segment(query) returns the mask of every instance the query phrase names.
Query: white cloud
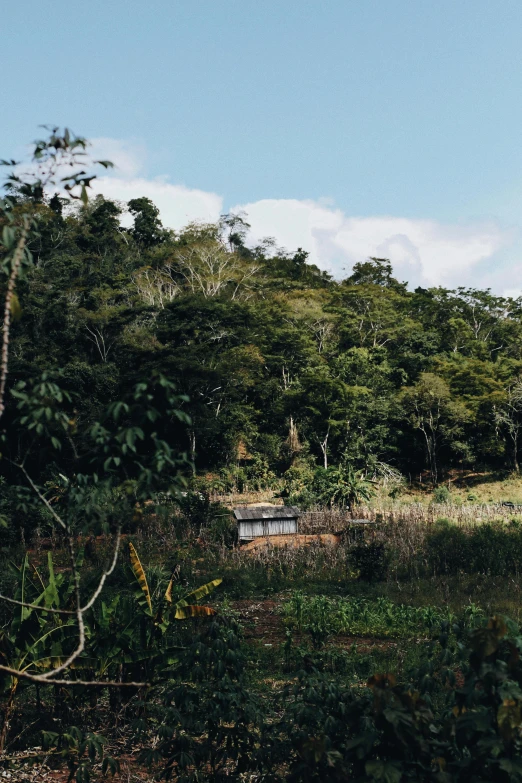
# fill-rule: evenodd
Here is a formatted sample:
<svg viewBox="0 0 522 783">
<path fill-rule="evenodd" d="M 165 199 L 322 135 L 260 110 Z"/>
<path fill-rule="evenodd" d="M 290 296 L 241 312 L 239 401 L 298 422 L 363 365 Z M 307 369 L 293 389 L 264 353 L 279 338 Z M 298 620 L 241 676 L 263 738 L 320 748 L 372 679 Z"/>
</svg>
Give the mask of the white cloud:
<svg viewBox="0 0 522 783">
<path fill-rule="evenodd" d="M 114 169 L 109 170 L 107 174 L 96 178 L 92 184 L 93 193 L 102 193 L 106 198 L 126 202 L 134 198 L 146 197 L 152 200 L 159 209 L 164 226 L 178 230 L 191 221 L 216 222 L 223 209 L 223 198 L 214 193 L 186 187 L 180 184 L 172 184 L 164 177 L 150 179 L 143 175 L 147 158 L 146 148 L 138 142 L 106 138 L 94 138 L 89 152 L 94 159 L 108 159 L 114 163 Z M 129 216 L 125 216 L 122 222 L 127 225 L 132 222 Z"/>
<path fill-rule="evenodd" d="M 310 252 L 310 260 L 339 279 L 348 275 L 354 264 L 372 255 L 391 259 L 397 278 L 406 280 L 412 285 L 432 285 L 490 287 L 497 291 L 513 290 L 519 281 L 514 272 L 518 265 L 501 258 L 503 249 L 513 247 L 515 231 L 503 229 L 492 220 L 465 224 L 451 224 L 434 221 L 388 216 L 352 217 L 335 207 L 327 197 L 317 200 L 265 199 L 237 206 L 230 211 L 246 211 L 251 228 L 250 241 L 254 243 L 268 236 L 274 237 L 278 245 L 294 250 L 300 247 Z M 93 189 L 111 199 L 125 201 L 142 196 L 150 198 L 158 207 L 165 226 L 178 230 L 192 220 L 215 222 L 223 211 L 223 197 L 218 194 L 171 183 L 164 177 L 152 179 L 146 176 L 145 165 L 147 157 L 146 149 L 138 142 L 104 138 L 93 140 L 92 153 L 94 157 L 112 159 L 117 168 L 93 181 Z"/>
<path fill-rule="evenodd" d="M 279 244 L 292 249 L 300 246 L 310 252 L 310 260 L 339 278 L 346 276 L 353 264 L 371 256 L 390 258 L 398 278 L 404 278 L 414 285 L 423 284 L 471 285 L 470 274 L 477 264 L 490 258 L 513 239 L 512 232 L 503 230 L 493 222 L 459 225 L 444 224 L 435 221 L 386 216 L 382 217 L 350 217 L 338 209 L 330 208 L 322 202 L 275 199 L 268 199 L 234 207 L 247 213 L 254 239 L 258 240 L 265 236 L 273 236 Z"/>
<path fill-rule="evenodd" d="M 179 229 L 191 221 L 216 222 L 222 212 L 223 204 L 222 197 L 214 193 L 188 188 L 182 185 L 174 185 L 163 179 L 150 179 L 132 177 L 128 179 L 111 176 L 102 176 L 93 181 L 93 192 L 102 193 L 106 198 L 128 202 L 132 198 L 143 197 L 150 198 L 159 209 L 163 224 L 168 228 Z"/>
<path fill-rule="evenodd" d="M 143 171 L 147 157 L 147 151 L 145 146 L 138 142 L 130 140 L 124 140 L 102 137 L 98 137 L 91 140 L 88 152 L 93 159 L 104 160 L 110 160 L 114 165 L 114 169 L 116 176 L 124 177 L 134 177 Z"/>
</svg>

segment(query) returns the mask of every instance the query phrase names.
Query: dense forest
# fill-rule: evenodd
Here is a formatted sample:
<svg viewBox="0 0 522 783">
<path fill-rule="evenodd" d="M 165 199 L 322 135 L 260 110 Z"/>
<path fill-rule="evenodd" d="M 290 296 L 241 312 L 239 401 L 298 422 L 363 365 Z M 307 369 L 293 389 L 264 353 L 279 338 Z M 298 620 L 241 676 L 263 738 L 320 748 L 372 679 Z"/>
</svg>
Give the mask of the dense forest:
<svg viewBox="0 0 522 783">
<path fill-rule="evenodd" d="M 226 215 L 216 224 L 190 224 L 178 232 L 163 227 L 155 204 L 143 197 L 119 204 L 99 196 L 86 205 L 65 206 L 57 195 L 37 203 L 39 232 L 31 247 L 35 265 L 18 285 L 18 307 L 11 337 L 10 387 L 45 373 L 70 395 L 70 418 L 80 435 L 110 402 L 120 399 L 139 379 L 161 373 L 174 382 L 191 423 L 178 422 L 175 440 L 199 474 L 206 473 L 217 488 L 248 481 L 261 485 L 277 474 L 345 464 L 373 479 L 393 470 L 412 480 L 437 483 L 452 469 L 518 469 L 518 440 L 522 422 L 522 300 L 505 299 L 483 290 L 437 288 L 409 290 L 406 283 L 397 280 L 387 259 L 371 258 L 355 265 L 349 277 L 338 282 L 309 262 L 306 250 L 282 251 L 269 239 L 256 246 L 249 244 L 247 215 Z M 66 445 L 60 452 L 40 453 L 39 471 L 66 474 L 74 462 L 74 453 Z M 18 459 L 17 444 L 9 443 L 10 458 Z M 129 228 L 120 225 L 123 216 L 131 217 Z"/>
</svg>

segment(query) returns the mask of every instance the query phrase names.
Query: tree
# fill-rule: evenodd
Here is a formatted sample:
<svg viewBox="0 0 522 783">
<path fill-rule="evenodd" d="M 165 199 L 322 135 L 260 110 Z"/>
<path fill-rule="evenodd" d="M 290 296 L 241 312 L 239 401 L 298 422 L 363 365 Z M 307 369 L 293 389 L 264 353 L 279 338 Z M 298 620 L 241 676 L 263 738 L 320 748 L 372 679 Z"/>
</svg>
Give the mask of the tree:
<svg viewBox="0 0 522 783">
<path fill-rule="evenodd" d="M 462 427 L 469 419 L 469 412 L 463 404 L 452 400 L 448 384 L 440 377 L 432 373 L 422 373 L 420 379 L 414 386 L 406 388 L 401 392 L 400 399 L 404 408 L 405 415 L 411 426 L 422 434 L 425 446 L 429 470 L 433 484 L 437 484 L 439 471 L 438 460 L 440 449 L 443 444 L 456 445 L 457 438 L 462 434 Z"/>
<path fill-rule="evenodd" d="M 219 225 L 222 232 L 226 234 L 226 241 L 228 244 L 230 252 L 239 251 L 246 252 L 245 241 L 246 237 L 250 228 L 250 224 L 246 220 L 246 213 L 240 213 L 236 214 L 232 213 L 223 215 L 220 218 Z"/>
<path fill-rule="evenodd" d="M 506 390 L 504 401 L 494 406 L 493 411 L 494 420 L 498 431 L 504 431 L 511 441 L 512 447 L 512 456 L 513 468 L 516 473 L 520 472 L 518 457 L 520 435 L 522 430 L 522 377 L 519 376 Z"/>
<path fill-rule="evenodd" d="M 410 296 L 401 285 L 382 285 L 372 281 L 371 275 L 361 275 L 361 282 L 355 282 L 350 278 L 343 282 L 334 293 L 331 309 L 337 315 L 342 347 L 347 348 L 355 346 L 373 348 L 386 347 L 395 348 L 404 340 L 416 325 L 409 315 L 408 310 Z"/>
<path fill-rule="evenodd" d="M 161 243 L 163 241 L 165 233 L 161 222 L 159 218 L 159 209 L 155 206 L 151 200 L 145 197 L 129 200 L 127 205 L 130 213 L 134 216 L 134 225 L 132 231 L 133 235 L 139 244 L 146 248 L 150 248 Z"/>
<path fill-rule="evenodd" d="M 337 437 L 347 425 L 347 418 L 346 414 L 348 394 L 347 386 L 337 377 L 333 375 L 325 364 L 308 369 L 301 377 L 299 387 L 293 394 L 298 405 L 299 416 L 310 439 L 318 444 L 322 455 L 323 467 L 327 469 L 332 439 Z"/>
<path fill-rule="evenodd" d="M 210 298 L 226 292 L 234 299 L 248 296 L 249 292 L 259 268 L 257 263 L 243 260 L 240 255 L 229 251 L 224 247 L 220 240 L 212 240 L 184 246 L 177 249 L 168 265 L 169 271 L 177 273 L 192 294 L 201 294 L 206 298 Z"/>
<path fill-rule="evenodd" d="M 375 257 L 370 257 L 367 261 L 356 263 L 353 268 L 352 275 L 347 278 L 346 283 L 352 285 L 375 285 L 392 289 L 400 293 L 405 294 L 407 284 L 398 282 L 393 276 L 392 266 L 389 260 Z"/>
<path fill-rule="evenodd" d="M 179 487 L 179 469 L 185 462 L 164 438 L 165 424 L 176 420 L 189 424 L 188 418 L 177 406 L 181 401 L 166 378 L 157 374 L 146 382 L 137 383 L 128 398 L 111 403 L 103 420 L 78 426 L 73 409 L 73 395 L 63 390 L 47 371 L 41 377 L 20 381 L 11 389 L 14 405 L 9 407 L 8 427 L 2 434 L 4 458 L 10 463 L 14 485 L 16 473 L 24 481 L 25 503 L 43 508 L 49 520 L 64 536 L 68 554 L 74 609 L 52 607 L 39 599 L 32 603 L 22 594 L 20 600 L 1 595 L 1 600 L 36 614 L 43 612 L 45 617 L 51 612 L 75 623 L 76 642 L 56 665 L 48 661 L 37 674 L 19 665 L 0 664 L 0 671 L 17 681 L 23 679 L 42 684 L 67 684 L 65 677 L 70 667 L 81 657 L 86 645 L 86 615 L 97 600 L 107 579 L 115 568 L 120 546 L 122 521 L 131 513 L 137 499 L 145 500 L 161 486 L 176 492 Z M 85 140 L 54 128 L 48 140 L 36 142 L 32 169 L 21 176 L 17 168 L 7 176 L 7 185 L 16 185 L 16 195 L 6 197 L 0 204 L 0 218 L 3 223 L 1 269 L 7 280 L 5 299 L 0 382 L 0 416 L 6 412 L 6 390 L 12 315 L 17 307 L 16 285 L 31 268 L 32 258 L 28 248 L 31 238 L 38 235 L 38 209 L 33 206 L 41 201 L 45 188 L 61 182 L 70 197 L 80 199 L 87 205 L 87 190 L 93 177 L 80 170 L 59 179 L 64 166 L 76 168 L 87 145 Z M 75 537 L 81 532 L 97 529 L 114 535 L 114 548 L 108 563 L 88 597 L 81 593 L 81 556 L 76 549 Z M 51 502 L 40 475 L 33 477 L 31 469 L 49 448 L 62 458 L 60 477 L 62 484 L 55 502 Z M 88 216 L 98 215 L 91 228 L 93 236 L 102 236 L 111 229 L 119 211 L 103 199 Z M 163 438 L 156 431 L 161 417 Z M 118 490 L 125 482 L 128 492 Z M 15 168 L 14 160 L 7 164 Z"/>
</svg>

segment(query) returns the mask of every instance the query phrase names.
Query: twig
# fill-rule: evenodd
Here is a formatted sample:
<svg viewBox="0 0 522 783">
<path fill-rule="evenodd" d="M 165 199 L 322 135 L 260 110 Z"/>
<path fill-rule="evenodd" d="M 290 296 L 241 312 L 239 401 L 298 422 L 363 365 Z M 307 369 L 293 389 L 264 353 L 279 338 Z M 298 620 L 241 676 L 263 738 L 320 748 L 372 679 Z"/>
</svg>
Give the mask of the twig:
<svg viewBox="0 0 522 783">
<path fill-rule="evenodd" d="M 56 614 L 71 615 L 77 614 L 75 610 L 67 610 L 48 607 L 42 606 L 38 604 L 29 603 L 17 600 L 6 596 L 0 593 L 0 601 L 4 601 L 11 604 L 27 608 L 44 612 L 48 612 Z"/>
<path fill-rule="evenodd" d="M 61 518 L 44 495 L 40 491 L 31 478 L 23 464 L 15 463 L 20 469 L 33 490 L 40 500 L 47 508 L 55 520 L 66 532 L 70 532 L 66 524 Z"/>
<path fill-rule="evenodd" d="M 88 687 L 123 687 L 146 688 L 151 687 L 151 683 L 141 682 L 127 682 L 105 681 L 97 680 L 91 681 L 58 679 L 50 680 L 42 675 L 33 675 L 23 671 L 19 671 L 10 667 L 4 665 L 0 665 L 0 670 L 18 679 L 24 679 L 29 681 L 46 685 L 81 686 Z"/>
</svg>

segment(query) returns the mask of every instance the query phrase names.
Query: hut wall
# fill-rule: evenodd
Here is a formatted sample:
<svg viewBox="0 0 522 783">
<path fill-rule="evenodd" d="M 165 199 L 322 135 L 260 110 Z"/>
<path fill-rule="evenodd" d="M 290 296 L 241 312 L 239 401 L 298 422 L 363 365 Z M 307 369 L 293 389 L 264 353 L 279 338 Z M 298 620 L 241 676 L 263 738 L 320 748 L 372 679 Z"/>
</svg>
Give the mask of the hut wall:
<svg viewBox="0 0 522 783">
<path fill-rule="evenodd" d="M 298 528 L 296 519 L 289 518 L 287 519 L 261 520 L 255 520 L 239 521 L 239 538 L 243 540 L 250 540 L 254 538 L 275 535 L 293 534 L 297 533 Z"/>
</svg>

